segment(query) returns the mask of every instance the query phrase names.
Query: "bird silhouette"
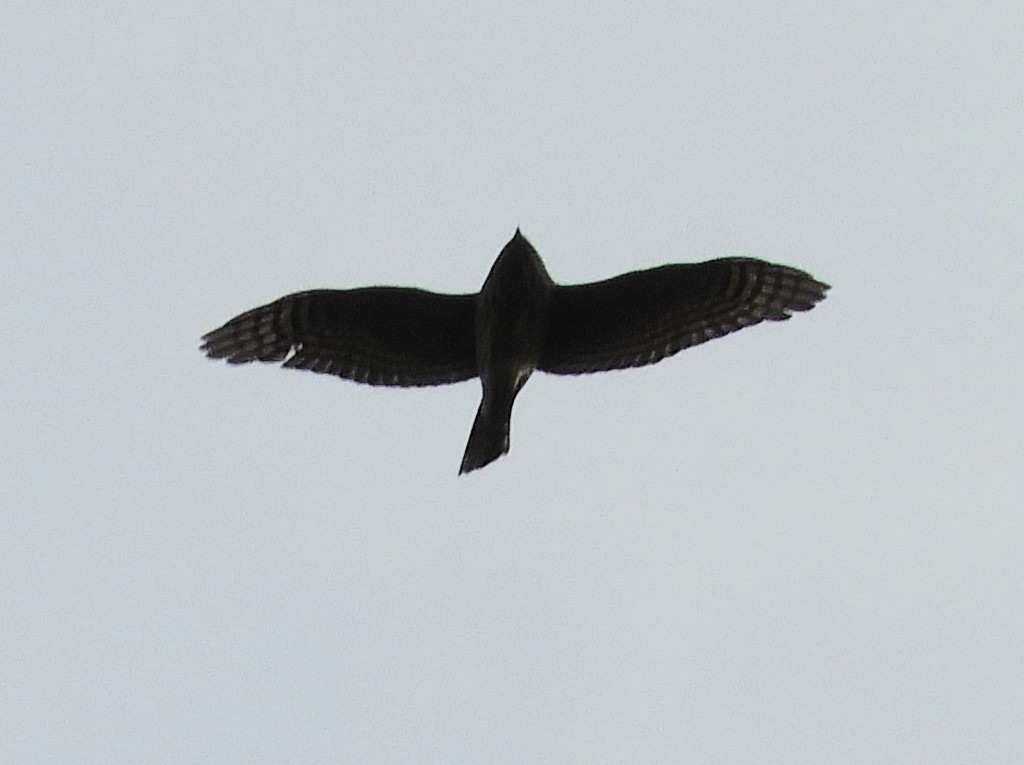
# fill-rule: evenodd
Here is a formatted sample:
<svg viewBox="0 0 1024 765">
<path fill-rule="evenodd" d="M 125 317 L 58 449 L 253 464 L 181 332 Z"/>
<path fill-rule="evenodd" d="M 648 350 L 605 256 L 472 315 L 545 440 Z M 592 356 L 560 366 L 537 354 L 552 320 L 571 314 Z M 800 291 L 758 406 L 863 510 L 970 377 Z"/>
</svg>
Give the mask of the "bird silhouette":
<svg viewBox="0 0 1024 765">
<path fill-rule="evenodd" d="M 672 264 L 625 274 L 594 283 L 561 286 L 552 280 L 537 252 L 518 229 L 493 264 L 479 294 L 441 294 L 413 288 L 383 287 L 297 292 L 241 314 L 204 336 L 201 351 L 235 365 L 253 361 L 282 362 L 284 367 L 309 370 L 372 385 L 424 387 L 481 378 L 482 396 L 460 467 L 460 475 L 485 466 L 509 451 L 511 413 L 515 398 L 535 369 L 561 376 L 649 365 L 686 348 L 761 322 L 787 320 L 794 311 L 807 311 L 824 298 L 829 286 L 799 269 L 747 257 L 732 257 L 691 264 Z"/>
</svg>

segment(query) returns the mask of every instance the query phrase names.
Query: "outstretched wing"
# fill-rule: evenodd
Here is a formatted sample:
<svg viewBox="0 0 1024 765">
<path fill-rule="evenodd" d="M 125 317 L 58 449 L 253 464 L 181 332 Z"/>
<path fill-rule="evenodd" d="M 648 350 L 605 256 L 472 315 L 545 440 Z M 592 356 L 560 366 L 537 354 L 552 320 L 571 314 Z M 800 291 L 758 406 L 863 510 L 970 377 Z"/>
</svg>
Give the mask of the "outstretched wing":
<svg viewBox="0 0 1024 765">
<path fill-rule="evenodd" d="M 793 311 L 805 311 L 824 298 L 828 286 L 800 270 L 749 258 L 725 258 L 696 264 L 675 264 L 626 274 L 600 282 L 557 287 L 550 307 L 547 337 L 538 368 L 554 374 L 577 374 L 652 364 L 683 349 L 766 320 L 787 320 Z"/>
<path fill-rule="evenodd" d="M 371 385 L 424 386 L 457 382 L 476 376 L 474 329 L 475 296 L 439 294 L 413 288 L 373 287 L 349 290 L 318 290 L 293 294 L 242 314 L 204 336 L 202 349 L 210 358 L 223 358 L 234 365 L 253 361 L 284 362 L 282 366 L 335 375 Z"/>
</svg>

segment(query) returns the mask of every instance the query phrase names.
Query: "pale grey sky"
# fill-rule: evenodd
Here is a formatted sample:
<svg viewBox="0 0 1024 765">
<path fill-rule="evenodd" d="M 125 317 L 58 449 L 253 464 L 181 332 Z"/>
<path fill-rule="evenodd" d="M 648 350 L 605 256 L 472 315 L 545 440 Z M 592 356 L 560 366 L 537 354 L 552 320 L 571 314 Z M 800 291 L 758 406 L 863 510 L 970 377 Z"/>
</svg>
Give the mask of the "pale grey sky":
<svg viewBox="0 0 1024 765">
<path fill-rule="evenodd" d="M 1024 285 L 1024 13 L 1018 3 L 450 3 L 213 5 L 8 3 L 0 27 L 0 192 L 3 479 L 0 483 L 0 749 L 11 762 L 486 763 L 1006 763 L 1024 760 L 1024 457 L 1020 291 Z M 802 267 L 835 286 L 826 303 L 786 324 L 756 327 L 640 370 L 576 378 L 534 377 L 516 403 L 511 454 L 476 474 L 456 476 L 480 392 L 477 382 L 425 390 L 378 389 L 268 366 L 231 368 L 202 358 L 198 337 L 238 312 L 297 289 L 392 284 L 474 292 L 518 225 L 560 281 L 585 281 L 656 264 L 744 253 Z"/>
</svg>

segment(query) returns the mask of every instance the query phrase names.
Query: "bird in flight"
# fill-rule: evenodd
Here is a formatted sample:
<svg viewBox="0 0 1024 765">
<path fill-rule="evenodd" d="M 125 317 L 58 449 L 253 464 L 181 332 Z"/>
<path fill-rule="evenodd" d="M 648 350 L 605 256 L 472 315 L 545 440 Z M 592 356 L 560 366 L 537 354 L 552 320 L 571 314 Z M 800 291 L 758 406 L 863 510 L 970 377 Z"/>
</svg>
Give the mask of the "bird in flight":
<svg viewBox="0 0 1024 765">
<path fill-rule="evenodd" d="M 534 370 L 563 376 L 649 365 L 687 348 L 761 322 L 787 320 L 794 311 L 807 311 L 824 298 L 829 286 L 799 269 L 751 258 L 731 257 L 690 264 L 672 264 L 628 273 L 594 283 L 561 286 L 552 280 L 537 252 L 518 229 L 493 264 L 479 294 L 441 294 L 413 288 L 382 286 L 343 290 L 315 290 L 295 293 L 241 314 L 203 336 L 202 352 L 235 365 L 262 360 L 369 384 L 387 386 L 427 386 L 454 383 L 479 376 L 483 388 L 481 400 L 460 467 L 460 475 L 484 467 L 509 451 L 511 409 L 515 398 Z"/>
</svg>

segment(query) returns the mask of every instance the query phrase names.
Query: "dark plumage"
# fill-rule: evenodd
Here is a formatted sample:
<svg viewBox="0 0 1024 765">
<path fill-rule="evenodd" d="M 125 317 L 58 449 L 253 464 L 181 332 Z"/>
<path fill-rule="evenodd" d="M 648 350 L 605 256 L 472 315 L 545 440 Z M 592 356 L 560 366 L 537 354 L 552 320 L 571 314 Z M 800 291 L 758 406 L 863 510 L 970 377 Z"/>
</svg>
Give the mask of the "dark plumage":
<svg viewBox="0 0 1024 765">
<path fill-rule="evenodd" d="M 534 248 L 518 230 L 498 256 L 479 294 L 449 295 L 409 288 L 385 287 L 299 292 L 241 314 L 204 336 L 202 349 L 210 358 L 223 358 L 234 364 L 260 360 L 337 376 L 373 385 L 420 386 L 452 383 L 480 376 L 483 393 L 459 472 L 464 473 L 483 467 L 508 451 L 511 410 L 515 397 L 535 369 L 555 374 L 577 374 L 652 364 L 683 349 L 763 321 L 788 319 L 792 312 L 810 310 L 830 287 L 798 269 L 749 258 L 724 258 L 701 263 L 667 265 L 588 284 L 555 285 Z"/>
</svg>

